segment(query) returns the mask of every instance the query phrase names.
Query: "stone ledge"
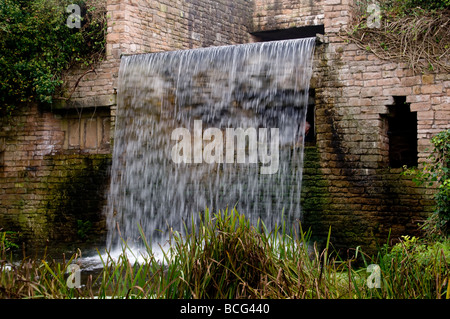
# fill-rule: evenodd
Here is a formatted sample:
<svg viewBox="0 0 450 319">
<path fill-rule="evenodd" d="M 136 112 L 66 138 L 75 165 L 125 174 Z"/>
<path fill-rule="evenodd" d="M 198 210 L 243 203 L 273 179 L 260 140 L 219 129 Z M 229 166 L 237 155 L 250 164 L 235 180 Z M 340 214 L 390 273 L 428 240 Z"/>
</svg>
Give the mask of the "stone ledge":
<svg viewBox="0 0 450 319">
<path fill-rule="evenodd" d="M 101 95 L 88 97 L 79 99 L 67 100 L 56 100 L 51 104 L 51 108 L 59 110 L 60 109 L 79 109 L 97 107 L 105 107 L 112 106 L 116 105 L 116 94 L 111 94 L 107 95 Z"/>
</svg>

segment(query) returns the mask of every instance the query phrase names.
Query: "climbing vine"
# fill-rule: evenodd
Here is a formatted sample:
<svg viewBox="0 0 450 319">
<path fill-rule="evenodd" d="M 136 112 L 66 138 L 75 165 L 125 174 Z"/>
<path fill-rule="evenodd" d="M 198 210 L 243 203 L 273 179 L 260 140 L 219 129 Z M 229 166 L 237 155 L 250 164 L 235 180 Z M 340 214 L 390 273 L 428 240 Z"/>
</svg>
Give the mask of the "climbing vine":
<svg viewBox="0 0 450 319">
<path fill-rule="evenodd" d="M 358 2 L 351 30 L 348 31 L 348 39 L 362 48 L 373 53 L 382 59 L 408 63 L 415 73 L 427 71 L 450 71 L 450 0 L 384 0 L 378 1 L 364 0 Z"/>
<path fill-rule="evenodd" d="M 44 102 L 51 103 L 53 97 L 62 84 L 62 72 L 78 64 L 92 65 L 104 58 L 106 31 L 106 0 L 101 0 L 0 0 L 0 116 L 5 116 L 25 102 Z M 77 5 L 81 17 L 80 24 L 75 27 L 69 28 L 68 23 L 69 16 L 74 12 L 67 11 L 68 5 Z"/>
</svg>

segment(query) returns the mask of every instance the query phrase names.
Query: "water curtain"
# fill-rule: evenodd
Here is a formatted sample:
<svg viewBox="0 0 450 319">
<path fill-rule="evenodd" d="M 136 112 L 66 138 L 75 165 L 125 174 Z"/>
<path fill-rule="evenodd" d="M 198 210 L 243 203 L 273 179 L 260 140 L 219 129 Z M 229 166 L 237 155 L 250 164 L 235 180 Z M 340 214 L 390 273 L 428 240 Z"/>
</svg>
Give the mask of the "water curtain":
<svg viewBox="0 0 450 319">
<path fill-rule="evenodd" d="M 197 218 L 207 207 L 212 211 L 235 207 L 254 223 L 260 218 L 269 228 L 284 218 L 288 221 L 301 220 L 301 193 L 304 137 L 307 130 L 306 116 L 315 38 L 300 39 L 125 56 L 121 60 L 118 85 L 118 97 L 111 178 L 107 208 L 108 246 L 120 245 L 122 239 L 133 245 L 140 240 L 139 227 L 152 243 L 162 243 L 167 237 L 170 229 L 183 231 L 183 224 Z"/>
</svg>

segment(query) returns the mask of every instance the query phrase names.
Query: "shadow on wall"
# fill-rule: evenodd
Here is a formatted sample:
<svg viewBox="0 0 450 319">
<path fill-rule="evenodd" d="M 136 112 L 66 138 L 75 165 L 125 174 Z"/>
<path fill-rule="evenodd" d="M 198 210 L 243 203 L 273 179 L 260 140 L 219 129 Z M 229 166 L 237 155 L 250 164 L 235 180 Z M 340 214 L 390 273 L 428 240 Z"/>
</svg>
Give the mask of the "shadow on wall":
<svg viewBox="0 0 450 319">
<path fill-rule="evenodd" d="M 97 154 L 92 155 L 80 154 L 72 155 L 52 155 L 44 158 L 53 169 L 51 173 L 43 182 L 47 184 L 47 200 L 41 203 L 45 206 L 41 210 L 42 225 L 46 225 L 42 235 L 29 238 L 23 238 L 24 242 L 28 244 L 30 250 L 39 250 L 44 244 L 53 247 L 77 245 L 85 243 L 95 244 L 104 243 L 105 233 L 105 222 L 101 213 L 105 202 L 105 193 L 109 183 L 109 171 L 111 164 L 111 155 Z M 47 241 L 43 240 L 46 235 Z"/>
</svg>

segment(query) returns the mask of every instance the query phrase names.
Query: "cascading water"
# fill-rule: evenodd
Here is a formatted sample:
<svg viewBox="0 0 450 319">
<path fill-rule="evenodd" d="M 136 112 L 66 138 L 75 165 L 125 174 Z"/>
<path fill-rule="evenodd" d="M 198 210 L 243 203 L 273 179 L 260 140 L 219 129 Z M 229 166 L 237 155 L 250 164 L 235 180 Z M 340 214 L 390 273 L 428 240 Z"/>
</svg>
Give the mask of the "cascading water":
<svg viewBox="0 0 450 319">
<path fill-rule="evenodd" d="M 269 228 L 283 216 L 289 221 L 301 218 L 300 198 L 301 192 L 305 123 L 315 38 L 268 42 L 129 56 L 122 57 L 119 74 L 118 97 L 111 182 L 107 208 L 108 246 L 113 248 L 124 240 L 133 245 L 140 237 L 139 227 L 154 244 L 161 243 L 167 238 L 170 228 L 181 231 L 183 225 L 208 207 L 212 211 L 235 207 L 254 223 L 259 217 Z M 227 128 L 237 132 L 239 128 L 257 133 L 257 138 L 248 134 L 244 150 L 236 149 L 232 156 L 228 156 Z M 180 128 L 192 143 L 192 148 L 176 148 L 180 136 L 174 138 L 173 132 Z M 220 142 L 211 154 L 216 160 L 209 161 L 205 153 L 212 142 Z M 210 127 L 223 134 L 212 137 L 204 135 Z M 238 152 L 245 150 L 245 161 L 238 160 Z M 264 175 L 261 169 L 272 165 L 272 170 Z M 257 148 L 257 162 L 249 154 Z M 177 151 L 184 161 L 173 160 Z M 217 140 L 222 135 L 223 141 Z"/>
</svg>

